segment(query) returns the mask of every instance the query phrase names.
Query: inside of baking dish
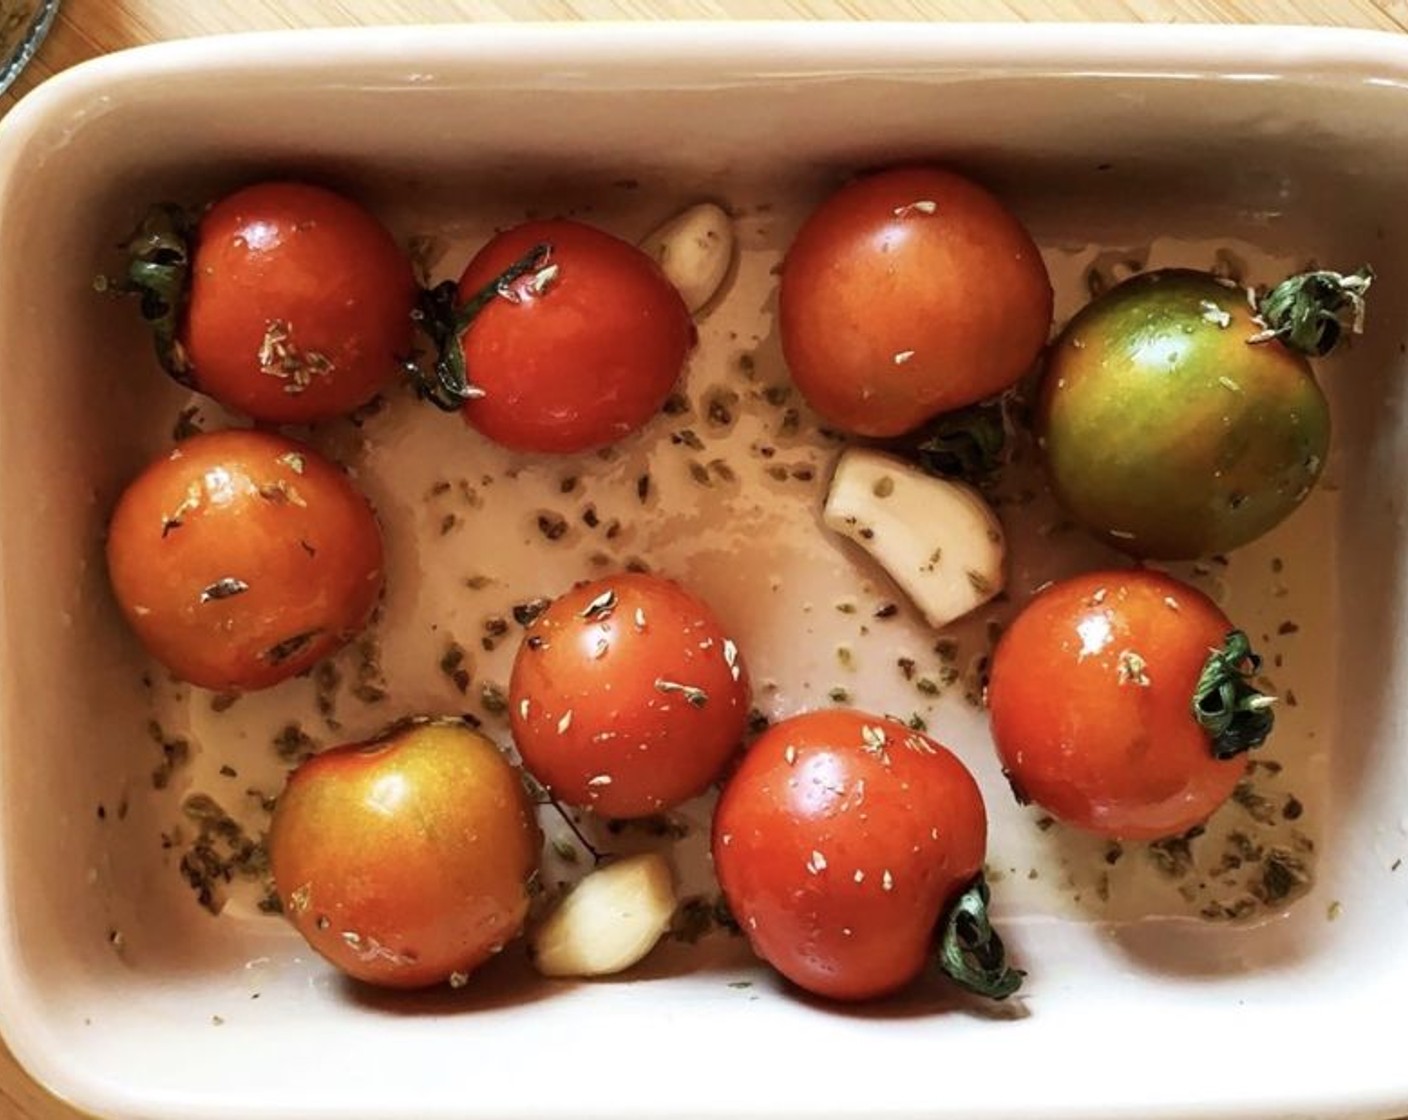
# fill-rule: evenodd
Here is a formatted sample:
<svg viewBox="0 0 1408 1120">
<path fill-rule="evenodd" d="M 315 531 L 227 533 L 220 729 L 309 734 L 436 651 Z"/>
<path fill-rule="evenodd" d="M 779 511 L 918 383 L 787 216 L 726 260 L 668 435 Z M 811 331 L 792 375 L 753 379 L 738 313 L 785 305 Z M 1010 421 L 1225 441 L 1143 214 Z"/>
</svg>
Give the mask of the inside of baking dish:
<svg viewBox="0 0 1408 1120">
<path fill-rule="evenodd" d="M 630 1034 L 686 1009 L 704 1011 L 717 1032 L 793 1029 L 814 1040 L 871 1028 L 879 1039 L 922 1016 L 928 1031 L 985 1030 L 1154 998 L 1176 1015 L 1247 999 L 1279 1000 L 1307 985 L 1355 987 L 1400 966 L 1381 929 L 1408 899 L 1404 758 L 1397 742 L 1403 673 L 1404 269 L 1408 224 L 1402 217 L 1402 90 L 1346 77 L 1161 71 L 1057 73 L 892 66 L 843 72 L 719 72 L 634 59 L 609 73 L 481 62 L 473 69 L 378 60 L 344 80 L 312 67 L 271 84 L 252 66 L 213 84 L 192 73 L 129 74 L 108 98 L 72 104 L 30 138 L 23 171 L 4 185 L 5 377 L 0 443 L 9 516 L 0 543 L 4 640 L 4 839 L 13 951 L 47 1032 L 82 1045 L 102 1071 L 136 1061 L 146 1077 L 194 1091 L 150 1058 L 127 1028 L 173 1027 L 190 1048 L 215 1027 L 288 1060 L 314 1060 L 305 1032 L 360 1046 L 371 1028 L 397 1054 L 425 1047 L 434 1022 L 465 1043 L 490 1019 L 504 1047 L 546 1036 L 581 1057 L 606 1045 L 577 1033 L 602 1013 Z M 540 511 L 573 513 L 554 492 L 564 476 L 580 477 L 602 508 L 622 502 L 643 463 L 659 482 L 653 508 L 632 512 L 608 565 L 638 559 L 694 584 L 738 630 L 773 712 L 823 705 L 839 684 L 862 705 L 916 711 L 977 770 L 992 812 L 990 870 L 1011 949 L 1032 977 L 1019 1008 L 991 1017 L 933 985 L 862 1018 L 836 1016 L 786 991 L 726 935 L 670 945 L 629 983 L 576 986 L 538 982 L 513 952 L 464 992 L 390 997 L 338 981 L 250 891 L 235 890 L 218 919 L 199 906 L 179 867 L 193 828 L 180 807 L 191 791 L 216 795 L 257 829 L 259 795 L 278 792 L 270 735 L 293 712 L 328 745 L 340 736 L 316 723 L 313 684 L 300 681 L 220 712 L 146 663 L 111 603 L 101 556 L 105 518 L 122 486 L 166 442 L 189 397 L 160 376 L 131 308 L 93 291 L 93 277 L 118 267 L 114 247 L 151 199 L 197 202 L 256 177 L 311 177 L 363 198 L 417 249 L 432 274 L 453 275 L 487 232 L 531 214 L 569 212 L 635 238 L 688 202 L 711 197 L 735 209 L 744 252 L 728 301 L 705 320 L 686 389 L 706 445 L 729 462 L 781 421 L 765 390 L 786 380 L 771 325 L 773 266 L 805 209 L 853 171 L 917 158 L 948 162 L 994 187 L 1032 227 L 1058 283 L 1058 322 L 1086 299 L 1089 285 L 1138 265 L 1231 263 L 1255 283 L 1307 261 L 1377 270 L 1368 332 L 1320 370 L 1335 413 L 1334 451 L 1322 490 L 1274 535 L 1220 564 L 1178 570 L 1226 601 L 1276 653 L 1282 727 L 1261 757 L 1285 764 L 1261 778 L 1273 843 L 1301 847 L 1310 879 L 1289 905 L 1262 905 L 1251 922 L 1201 914 L 1218 890 L 1158 876 L 1157 860 L 1038 827 L 1039 814 L 1013 805 L 997 771 L 964 663 L 956 687 L 937 701 L 913 697 L 891 662 L 934 640 L 914 618 L 861 634 L 842 600 L 870 609 L 894 592 L 872 568 L 821 535 L 815 516 L 833 447 L 802 419 L 784 448 L 792 474 L 784 482 L 745 464 L 741 476 L 700 485 L 665 416 L 609 459 L 521 460 L 485 447 L 461 424 L 393 392 L 383 412 L 314 437 L 353 466 L 378 505 L 392 545 L 391 587 L 380 631 L 384 699 L 341 709 L 347 739 L 411 712 L 478 709 L 433 669 L 447 634 L 472 647 L 485 619 L 532 592 L 552 594 L 583 574 L 599 544 L 584 533 L 548 549 L 530 529 Z M 1113 559 L 1076 535 L 1057 540 L 1033 513 L 1012 586 L 1014 605 L 1043 578 Z M 694 834 L 677 845 L 683 875 L 707 898 L 704 803 L 685 813 Z M 493 476 L 500 490 L 469 512 L 437 506 L 437 481 Z M 700 413 L 719 389 L 742 398 L 731 431 L 710 434 Z M 475 654 L 481 679 L 503 679 L 511 641 Z M 193 760 L 152 781 L 173 738 L 194 744 Z M 854 678 L 839 679 L 834 650 L 851 643 L 860 655 Z M 981 623 L 957 630 L 965 655 L 983 652 Z M 477 599 L 463 584 L 478 573 L 500 589 Z"/>
</svg>

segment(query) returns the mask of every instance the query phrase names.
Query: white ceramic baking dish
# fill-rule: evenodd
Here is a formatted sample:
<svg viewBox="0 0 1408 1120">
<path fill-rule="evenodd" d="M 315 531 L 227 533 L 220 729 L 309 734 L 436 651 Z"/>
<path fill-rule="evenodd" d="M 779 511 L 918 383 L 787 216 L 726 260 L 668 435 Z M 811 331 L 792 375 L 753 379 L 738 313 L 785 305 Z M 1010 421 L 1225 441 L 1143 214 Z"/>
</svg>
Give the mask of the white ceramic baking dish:
<svg viewBox="0 0 1408 1120">
<path fill-rule="evenodd" d="M 1404 393 L 1408 242 L 1408 43 L 1389 36 L 1309 30 L 1084 26 L 681 25 L 396 29 L 207 39 L 116 55 L 66 72 L 26 98 L 0 126 L 0 1026 L 21 1062 L 54 1091 L 94 1113 L 186 1119 L 222 1117 L 1232 1117 L 1389 1116 L 1408 1109 L 1399 1017 L 1408 1000 L 1408 692 Z M 151 198 L 191 200 L 269 173 L 320 177 L 369 200 L 400 232 L 457 237 L 441 268 L 453 273 L 474 233 L 528 211 L 577 207 L 624 233 L 639 234 L 682 201 L 717 196 L 739 207 L 746 251 L 731 312 L 706 320 L 691 390 L 734 376 L 730 346 L 772 361 L 768 270 L 805 204 L 852 169 L 908 158 L 941 158 L 985 179 L 1013 203 L 1049 253 L 1063 316 L 1082 301 L 1081 274 L 1103 245 L 1196 262 L 1231 244 L 1260 270 L 1308 259 L 1378 269 L 1369 334 L 1326 370 L 1338 427 L 1329 485 L 1259 551 L 1235 557 L 1221 590 L 1264 630 L 1295 609 L 1299 645 L 1284 644 L 1284 671 L 1303 693 L 1280 733 L 1318 851 L 1312 890 L 1244 925 L 1190 920 L 1162 903 L 1103 911 L 1009 882 L 1001 907 L 1012 950 L 1031 974 L 1024 997 L 992 1012 L 930 988 L 893 1006 L 846 1013 L 795 998 L 727 939 L 669 950 L 636 981 L 573 987 L 533 984 L 511 960 L 461 992 L 392 998 L 337 982 L 282 923 L 234 902 L 218 920 L 196 907 L 161 839 L 185 792 L 215 781 L 220 760 L 268 769 L 256 727 L 302 688 L 242 701 L 232 724 L 209 722 L 207 704 L 157 681 L 164 713 L 201 742 L 200 756 L 163 791 L 152 790 L 151 692 L 137 682 L 144 665 L 109 600 L 100 554 L 103 523 L 120 486 L 165 439 L 182 396 L 158 376 L 130 308 L 93 294 L 92 276 L 117 264 L 111 248 Z M 663 509 L 631 546 L 706 589 L 746 645 L 775 712 L 824 701 L 836 590 L 880 594 L 855 556 L 814 542 L 817 489 L 743 488 L 697 523 Z M 516 550 L 523 507 L 558 468 L 520 462 L 523 487 L 437 553 L 421 497 L 437 463 L 502 466 L 459 425 L 397 399 L 364 437 L 340 436 L 404 555 L 386 609 L 406 634 L 443 623 L 475 638 L 482 607 L 420 594 L 440 570 L 488 566 L 555 590 L 577 575 L 571 550 L 528 564 Z M 980 715 L 959 702 L 930 709 L 931 729 L 974 763 L 991 805 L 997 870 L 1087 873 L 1091 850 L 1041 837 L 994 772 Z M 455 703 L 406 643 L 387 635 L 390 703 L 349 717 L 350 734 L 393 714 Z M 863 667 L 851 688 L 874 707 L 892 702 L 895 674 Z M 623 454 L 654 457 L 667 429 L 657 424 Z M 605 495 L 625 467 L 585 463 Z M 926 637 L 905 619 L 880 653 Z M 1278 600 L 1272 554 L 1295 587 Z M 796 448 L 823 472 L 828 451 Z"/>
</svg>

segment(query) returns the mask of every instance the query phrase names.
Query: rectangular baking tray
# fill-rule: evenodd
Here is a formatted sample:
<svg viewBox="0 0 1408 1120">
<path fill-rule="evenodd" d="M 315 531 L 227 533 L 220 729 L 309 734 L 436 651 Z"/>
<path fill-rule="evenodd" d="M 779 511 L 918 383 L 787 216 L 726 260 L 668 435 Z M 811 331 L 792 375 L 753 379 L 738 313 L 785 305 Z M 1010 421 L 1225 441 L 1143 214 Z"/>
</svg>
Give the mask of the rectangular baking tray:
<svg viewBox="0 0 1408 1120">
<path fill-rule="evenodd" d="M 1408 1112 L 1408 1077 L 1395 1024 L 1408 993 L 1408 789 L 1405 729 L 1404 311 L 1408 230 L 1408 43 L 1373 33 L 1226 27 L 685 24 L 368 29 L 204 39 L 132 51 L 74 68 L 29 95 L 0 125 L 0 869 L 0 1029 L 26 1069 L 80 1109 L 120 1117 L 961 1117 L 1384 1117 Z M 1282 684 L 1300 692 L 1275 745 L 1314 848 L 1313 880 L 1301 897 L 1242 922 L 1200 920 L 1154 879 L 1092 903 L 1099 849 L 1036 829 L 996 774 L 980 713 L 956 695 L 925 704 L 932 730 L 975 767 L 991 808 L 1000 919 L 1030 982 L 1019 1000 L 988 1010 L 931 984 L 888 1006 L 842 1011 L 797 998 L 726 937 L 668 947 L 632 980 L 579 986 L 532 983 L 510 959 L 461 992 L 384 996 L 342 984 L 280 923 L 236 897 L 218 919 L 197 908 L 161 838 L 179 818 L 181 797 L 216 783 L 221 761 L 272 771 L 262 728 L 306 700 L 306 682 L 240 701 L 227 722 L 147 666 L 113 609 L 102 564 L 103 524 L 120 487 L 164 444 L 186 396 L 159 376 L 131 308 L 93 293 L 93 276 L 117 268 L 114 246 L 153 198 L 198 201 L 252 179 L 284 174 L 327 181 L 369 202 L 403 238 L 428 237 L 447 276 L 490 229 L 533 212 L 573 212 L 634 238 L 686 202 L 715 197 L 736 208 L 744 252 L 726 307 L 704 321 L 686 392 L 739 383 L 742 353 L 785 381 L 771 327 L 771 269 L 806 208 L 853 170 L 911 159 L 941 160 L 982 179 L 1006 198 L 1038 236 L 1058 285 L 1058 320 L 1086 299 L 1085 280 L 1126 260 L 1210 265 L 1220 253 L 1260 279 L 1308 260 L 1378 270 L 1369 332 L 1321 372 L 1335 408 L 1335 451 L 1322 490 L 1280 530 L 1221 569 L 1189 572 L 1276 641 Z M 820 534 L 815 513 L 831 450 L 823 441 L 790 447 L 816 482 L 793 487 L 749 481 L 691 497 L 664 418 L 610 462 L 546 463 L 500 457 L 461 426 L 395 394 L 382 415 L 320 436 L 358 472 L 385 520 L 394 551 L 384 633 L 390 701 L 346 717 L 350 736 L 396 715 L 460 705 L 430 666 L 446 631 L 474 639 L 490 603 L 450 593 L 477 566 L 500 574 L 504 599 L 579 578 L 588 542 L 546 552 L 520 530 L 562 475 L 578 470 L 609 504 L 646 461 L 662 480 L 659 510 L 634 525 L 629 549 L 703 590 L 740 637 L 773 714 L 823 703 L 836 671 L 831 646 L 855 636 L 838 596 L 869 606 L 887 594 L 883 579 Z M 849 690 L 871 707 L 915 705 L 891 668 L 896 654 L 933 641 L 909 616 L 865 636 Z M 445 466 L 514 479 L 449 541 L 425 495 Z M 1014 604 L 1042 577 L 1109 559 L 1075 542 L 1015 545 Z M 200 748 L 165 790 L 152 789 L 154 713 Z M 678 855 L 699 862 L 702 827 Z M 475 670 L 503 675 L 502 649 Z"/>
</svg>

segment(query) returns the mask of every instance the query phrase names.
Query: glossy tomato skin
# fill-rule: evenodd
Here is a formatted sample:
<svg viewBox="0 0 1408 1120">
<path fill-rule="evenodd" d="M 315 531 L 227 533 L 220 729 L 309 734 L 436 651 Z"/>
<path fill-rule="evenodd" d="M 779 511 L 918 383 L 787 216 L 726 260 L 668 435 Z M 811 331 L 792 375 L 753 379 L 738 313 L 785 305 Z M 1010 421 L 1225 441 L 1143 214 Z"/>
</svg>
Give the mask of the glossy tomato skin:
<svg viewBox="0 0 1408 1120">
<path fill-rule="evenodd" d="M 1329 408 L 1305 358 L 1276 341 L 1248 344 L 1264 328 L 1253 320 L 1244 292 L 1196 270 L 1164 270 L 1137 275 L 1107 292 L 1074 317 L 1053 346 L 1040 390 L 1034 427 L 1058 498 L 1079 521 L 1125 552 L 1147 558 L 1184 559 L 1228 551 L 1257 538 L 1288 516 L 1308 496 L 1323 468 L 1330 440 Z"/>
<path fill-rule="evenodd" d="M 148 466 L 121 495 L 108 528 L 107 559 L 112 586 L 125 618 L 148 651 L 179 678 L 212 690 L 253 690 L 268 687 L 306 670 L 341 646 L 365 625 L 381 594 L 384 568 L 381 533 L 370 505 L 338 467 L 304 444 L 273 434 L 245 429 L 194 435 Z"/>
<path fill-rule="evenodd" d="M 1229 797 L 1246 770 L 1242 757 L 1219 761 L 1191 709 L 1196 683 L 1212 649 L 1221 647 L 1233 626 L 1203 593 L 1159 572 L 1133 570 L 1088 573 L 1053 585 L 1035 597 L 1004 634 L 995 652 L 987 696 L 996 748 L 1015 790 L 1064 822 L 1101 835 L 1130 840 L 1156 839 L 1180 833 L 1202 822 Z"/>
<path fill-rule="evenodd" d="M 751 746 L 720 797 L 713 821 L 712 848 L 716 872 L 729 905 L 756 953 L 801 988 L 821 996 L 850 1001 L 874 999 L 899 991 L 919 975 L 932 955 L 935 933 L 949 905 L 981 871 L 986 844 L 986 813 L 978 786 L 963 764 L 942 745 L 893 721 L 851 710 L 835 709 L 795 716 L 773 726 Z"/>
<path fill-rule="evenodd" d="M 510 285 L 510 297 L 492 299 L 463 334 L 462 344 L 470 381 L 484 393 L 464 406 L 466 420 L 491 440 L 516 451 L 566 454 L 608 444 L 636 431 L 659 411 L 678 379 L 696 334 L 684 301 L 653 260 L 634 246 L 591 226 L 567 219 L 528 222 L 498 235 L 473 258 L 460 281 L 459 300 L 466 303 L 539 244 L 552 247 L 542 267 Z"/>
<path fill-rule="evenodd" d="M 519 775 L 490 740 L 456 721 L 411 723 L 378 740 L 327 750 L 304 763 L 291 776 L 276 805 L 268 841 L 272 871 L 285 914 L 314 949 L 344 972 L 368 983 L 395 988 L 417 988 L 466 977 L 520 933 L 528 911 L 530 881 L 539 866 L 542 840 L 533 807 Z"/>
<path fill-rule="evenodd" d="M 749 714 L 749 681 L 741 655 L 707 605 L 674 582 L 654 575 L 626 573 L 582 585 L 560 597 L 530 624 L 515 660 L 510 685 L 510 713 L 513 735 L 526 767 L 556 798 L 612 818 L 640 817 L 668 809 L 704 792 L 741 744 Z"/>
<path fill-rule="evenodd" d="M 265 182 L 237 191 L 218 202 L 202 218 L 196 232 L 189 297 L 180 339 L 197 389 L 260 422 L 305 423 L 347 414 L 370 400 L 396 376 L 413 351 L 415 307 L 418 289 L 409 259 L 378 220 L 359 205 L 331 191 L 298 182 Z"/>
<path fill-rule="evenodd" d="M 779 316 L 784 354 L 793 379 L 812 407 L 831 425 L 865 436 L 886 437 L 904 434 L 939 413 L 963 407 L 1006 390 L 1032 367 L 1049 335 L 1052 313 L 1052 288 L 1037 247 L 1019 221 L 988 191 L 955 173 L 935 167 L 906 167 L 859 178 L 830 197 L 808 218 L 787 253 L 781 277 Z"/>
</svg>

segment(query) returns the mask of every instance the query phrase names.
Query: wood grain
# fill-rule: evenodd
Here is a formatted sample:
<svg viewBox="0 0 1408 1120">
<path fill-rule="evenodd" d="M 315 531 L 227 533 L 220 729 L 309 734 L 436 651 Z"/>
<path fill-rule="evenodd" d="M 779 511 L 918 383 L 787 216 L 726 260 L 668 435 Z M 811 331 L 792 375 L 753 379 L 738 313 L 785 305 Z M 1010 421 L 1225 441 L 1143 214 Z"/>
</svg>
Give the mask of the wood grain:
<svg viewBox="0 0 1408 1120">
<path fill-rule="evenodd" d="M 0 104 L 1 108 L 57 70 L 110 51 L 161 40 L 245 30 L 399 23 L 522 21 L 577 21 L 611 19 L 912 19 L 929 20 L 1182 22 L 1311 24 L 1402 31 L 1408 28 L 1408 0 L 497 0 L 171 0 L 64 0 L 64 6 L 42 54 Z"/>
<path fill-rule="evenodd" d="M 1356 27 L 1402 32 L 1408 29 L 1408 0 L 498 0 L 117 0 L 66 0 L 42 53 L 0 103 L 0 111 L 52 73 L 99 55 L 155 41 L 239 31 L 400 23 L 694 19 L 706 20 L 751 19 L 1069 21 L 1301 24 Z M 7 1120 L 71 1120 L 82 1115 L 50 1096 L 20 1069 L 7 1050 L 0 1046 L 0 1116 Z"/>
</svg>

